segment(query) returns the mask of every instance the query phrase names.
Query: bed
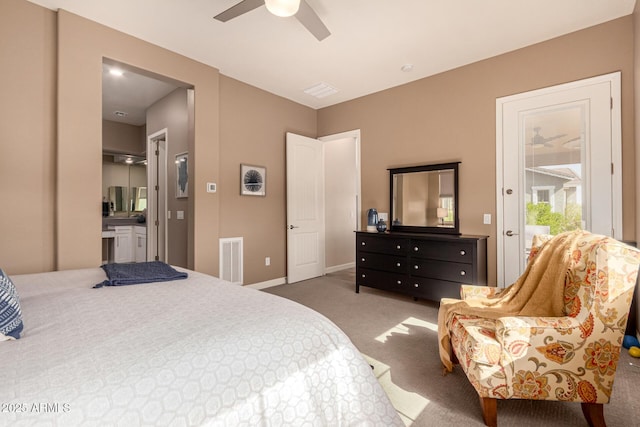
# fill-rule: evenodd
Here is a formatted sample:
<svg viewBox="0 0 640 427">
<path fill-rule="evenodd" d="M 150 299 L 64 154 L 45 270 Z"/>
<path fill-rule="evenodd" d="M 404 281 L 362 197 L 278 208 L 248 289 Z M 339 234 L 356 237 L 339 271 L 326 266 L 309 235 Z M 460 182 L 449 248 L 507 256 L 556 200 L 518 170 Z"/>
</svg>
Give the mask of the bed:
<svg viewBox="0 0 640 427">
<path fill-rule="evenodd" d="M 403 424 L 371 371 L 370 367 L 344 333 L 322 315 L 297 303 L 269 294 L 235 285 L 207 275 L 187 270 L 188 278 L 183 280 L 122 286 L 107 286 L 97 289 L 91 287 L 105 280 L 105 271 L 97 268 L 36 274 L 10 276 L 19 295 L 24 328 L 20 339 L 0 343 L 1 370 L 0 379 L 0 425 L 76 425 L 267 426 L 290 425 L 328 426 L 399 426 Z"/>
</svg>

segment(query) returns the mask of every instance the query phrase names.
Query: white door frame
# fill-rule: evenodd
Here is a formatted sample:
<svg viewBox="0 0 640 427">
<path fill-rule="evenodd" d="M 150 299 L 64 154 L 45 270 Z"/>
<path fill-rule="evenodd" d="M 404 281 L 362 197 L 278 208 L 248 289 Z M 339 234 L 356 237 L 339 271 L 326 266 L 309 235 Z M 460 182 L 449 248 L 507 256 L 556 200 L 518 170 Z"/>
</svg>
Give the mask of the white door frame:
<svg viewBox="0 0 640 427">
<path fill-rule="evenodd" d="M 147 260 L 153 261 L 156 255 L 155 249 L 159 242 L 161 247 L 159 257 L 161 261 L 167 262 L 168 246 L 167 195 L 167 165 L 168 129 L 164 128 L 152 134 L 147 136 L 147 184 L 148 188 L 147 195 L 148 199 L 147 208 Z M 156 212 L 156 195 L 155 186 L 159 184 L 159 191 L 163 192 L 164 197 L 160 197 L 160 201 L 159 212 Z M 155 141 L 159 141 L 158 168 L 154 160 Z M 159 223 L 158 227 L 162 227 L 163 235 L 159 236 L 153 223 L 157 216 Z"/>
<path fill-rule="evenodd" d="M 497 267 L 497 284 L 501 287 L 505 287 L 503 266 L 504 250 L 502 238 L 504 223 L 502 208 L 504 204 L 503 159 L 504 140 L 503 129 L 503 108 L 506 103 L 536 96 L 546 95 L 565 90 L 572 89 L 608 82 L 611 87 L 611 138 L 612 150 L 611 154 L 612 168 L 612 221 L 613 225 L 612 236 L 617 239 L 622 239 L 623 234 L 622 209 L 622 140 L 621 117 L 621 85 L 620 72 L 608 74 L 531 91 L 496 99 L 496 213 Z"/>
</svg>

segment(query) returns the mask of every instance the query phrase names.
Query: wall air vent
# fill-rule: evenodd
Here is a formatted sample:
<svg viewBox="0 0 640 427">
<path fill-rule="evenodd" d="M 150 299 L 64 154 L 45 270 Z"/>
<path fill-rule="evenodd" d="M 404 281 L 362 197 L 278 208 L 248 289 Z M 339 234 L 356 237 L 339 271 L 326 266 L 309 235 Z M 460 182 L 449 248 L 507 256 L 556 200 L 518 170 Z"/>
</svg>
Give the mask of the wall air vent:
<svg viewBox="0 0 640 427">
<path fill-rule="evenodd" d="M 236 237 L 234 238 L 219 238 L 219 277 L 232 283 L 242 285 L 243 283 L 243 237 Z"/>
<path fill-rule="evenodd" d="M 338 92 L 338 90 L 327 84 L 321 82 L 304 90 L 304 92 L 308 94 L 317 98 L 323 98 L 334 94 Z"/>
</svg>

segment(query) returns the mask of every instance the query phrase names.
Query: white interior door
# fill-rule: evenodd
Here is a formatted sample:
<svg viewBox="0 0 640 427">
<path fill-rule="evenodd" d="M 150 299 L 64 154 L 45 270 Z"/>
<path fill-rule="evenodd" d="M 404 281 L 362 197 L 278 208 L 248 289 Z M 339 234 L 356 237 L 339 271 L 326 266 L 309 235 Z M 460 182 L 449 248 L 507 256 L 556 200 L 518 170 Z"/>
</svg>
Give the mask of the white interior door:
<svg viewBox="0 0 640 427">
<path fill-rule="evenodd" d="M 620 75 L 616 73 L 499 99 L 497 103 L 497 177 L 498 285 L 505 286 L 512 283 L 524 272 L 533 234 L 555 234 L 576 229 L 582 229 L 622 239 L 621 188 Z"/>
<path fill-rule="evenodd" d="M 286 133 L 287 203 L 287 283 L 292 283 L 323 275 L 325 266 L 324 217 L 324 184 L 322 143 L 318 140 L 290 133 Z"/>
</svg>

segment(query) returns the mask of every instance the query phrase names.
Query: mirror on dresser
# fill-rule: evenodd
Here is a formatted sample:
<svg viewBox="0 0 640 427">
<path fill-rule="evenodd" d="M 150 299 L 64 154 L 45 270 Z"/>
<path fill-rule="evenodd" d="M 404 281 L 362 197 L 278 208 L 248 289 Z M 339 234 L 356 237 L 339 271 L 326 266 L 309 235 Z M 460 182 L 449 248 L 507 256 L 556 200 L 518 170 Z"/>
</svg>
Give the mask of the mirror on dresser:
<svg viewBox="0 0 640 427">
<path fill-rule="evenodd" d="M 390 207 L 391 231 L 398 231 L 455 234 L 459 234 L 458 195 L 458 174 L 459 162 L 414 166 L 389 169 L 390 177 Z"/>
</svg>

